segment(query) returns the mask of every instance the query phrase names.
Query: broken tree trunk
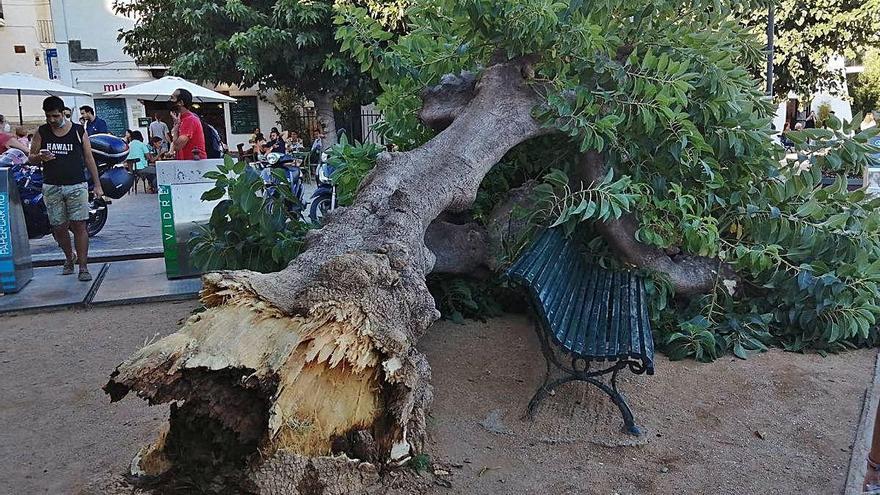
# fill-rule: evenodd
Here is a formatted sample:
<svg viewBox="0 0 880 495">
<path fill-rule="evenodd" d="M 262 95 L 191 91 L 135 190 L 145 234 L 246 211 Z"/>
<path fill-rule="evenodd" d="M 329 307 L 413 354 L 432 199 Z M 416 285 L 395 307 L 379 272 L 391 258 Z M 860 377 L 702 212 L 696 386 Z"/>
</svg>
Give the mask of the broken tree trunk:
<svg viewBox="0 0 880 495">
<path fill-rule="evenodd" d="M 293 478 L 305 476 L 300 460 L 280 469 L 276 463 L 292 455 L 309 457 L 343 453 L 360 459 L 382 461 L 406 457 L 412 447 L 420 448 L 424 438 L 426 409 L 432 398 L 429 364 L 414 345 L 439 315 L 424 280 L 438 259 L 425 245 L 426 228 L 444 211 L 464 211 L 471 205 L 484 175 L 516 144 L 549 131 L 531 118 L 531 110 L 541 100 L 523 77 L 525 62 L 508 62 L 486 68 L 478 79 L 469 74 L 444 78 L 440 86 L 425 91 L 422 118 L 429 126 L 445 129 L 425 145 L 410 152 L 381 154 L 373 171 L 364 181 L 354 204 L 331 214 L 325 226 L 307 237 L 307 249 L 282 272 L 267 274 L 242 271 L 207 274 L 201 297 L 208 309 L 190 318 L 178 332 L 141 349 L 116 369 L 105 389 L 117 401 L 132 390 L 152 404 L 183 400 L 182 406 L 173 408 L 170 437 L 174 438 L 176 424 L 212 423 L 234 434 L 240 444 L 261 452 L 261 461 L 252 463 L 254 483 L 267 479 L 259 467 L 272 465 L 273 472 L 286 472 Z"/>
</svg>

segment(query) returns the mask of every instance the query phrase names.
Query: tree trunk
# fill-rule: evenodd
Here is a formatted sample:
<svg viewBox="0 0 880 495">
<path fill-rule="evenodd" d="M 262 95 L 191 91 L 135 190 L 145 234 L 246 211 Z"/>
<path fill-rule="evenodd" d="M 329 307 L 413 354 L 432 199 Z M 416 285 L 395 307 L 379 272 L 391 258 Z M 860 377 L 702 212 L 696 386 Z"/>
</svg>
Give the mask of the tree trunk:
<svg viewBox="0 0 880 495">
<path fill-rule="evenodd" d="M 323 144 L 325 149 L 337 144 L 337 131 L 335 122 L 335 118 L 333 106 L 334 102 L 334 94 L 327 92 L 317 94 L 312 100 L 314 104 L 318 120 L 323 129 L 325 136 L 323 140 Z"/>
<path fill-rule="evenodd" d="M 183 400 L 172 416 L 169 437 L 186 424 L 213 424 L 235 434 L 238 444 L 251 452 L 251 481 L 271 493 L 263 466 L 292 479 L 302 479 L 304 466 L 316 466 L 301 459 L 338 453 L 378 462 L 405 458 L 413 447 L 420 450 L 424 440 L 426 410 L 432 398 L 429 365 L 415 344 L 439 315 L 424 280 L 438 259 L 425 245 L 426 229 L 443 211 L 460 212 L 470 208 L 484 175 L 516 144 L 550 131 L 531 119 L 531 110 L 541 100 L 522 75 L 529 72 L 525 61 L 497 64 L 484 70 L 478 80 L 470 74 L 444 78 L 440 85 L 423 92 L 425 124 L 446 129 L 420 148 L 404 153 L 381 153 L 374 170 L 364 180 L 354 205 L 331 212 L 325 227 L 308 235 L 306 251 L 281 272 L 269 274 L 242 271 L 205 274 L 202 300 L 209 309 L 190 318 L 178 332 L 141 349 L 114 371 L 105 389 L 115 402 L 132 389 L 152 404 Z"/>
</svg>

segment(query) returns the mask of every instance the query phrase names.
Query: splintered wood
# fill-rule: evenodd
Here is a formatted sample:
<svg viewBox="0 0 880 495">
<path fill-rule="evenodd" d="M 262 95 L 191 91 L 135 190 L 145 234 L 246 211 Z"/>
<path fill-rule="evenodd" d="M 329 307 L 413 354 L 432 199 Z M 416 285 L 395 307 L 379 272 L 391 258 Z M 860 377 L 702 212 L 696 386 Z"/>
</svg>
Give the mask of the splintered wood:
<svg viewBox="0 0 880 495">
<path fill-rule="evenodd" d="M 332 438 L 344 435 L 353 429 L 370 429 L 382 412 L 379 364 L 381 357 L 371 340 L 369 322 L 357 308 L 330 302 L 315 308 L 309 317 L 288 317 L 242 292 L 227 289 L 210 295 L 204 299 L 220 304 L 190 318 L 179 332 L 146 347 L 120 368 L 120 380 L 137 373 L 142 377 L 163 367 L 154 358 L 165 355 L 168 376 L 189 369 L 202 368 L 210 370 L 247 370 L 239 386 L 269 391 L 269 413 L 261 448 L 264 452 L 287 449 L 309 456 L 330 454 Z"/>
</svg>

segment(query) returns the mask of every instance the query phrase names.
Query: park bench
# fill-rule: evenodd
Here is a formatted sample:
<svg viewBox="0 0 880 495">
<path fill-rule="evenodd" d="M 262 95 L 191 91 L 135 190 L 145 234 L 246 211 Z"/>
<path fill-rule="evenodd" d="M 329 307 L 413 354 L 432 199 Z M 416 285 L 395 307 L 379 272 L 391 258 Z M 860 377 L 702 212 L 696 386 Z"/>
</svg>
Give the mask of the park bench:
<svg viewBox="0 0 880 495">
<path fill-rule="evenodd" d="M 633 435 L 641 435 L 627 402 L 618 390 L 616 381 L 618 372 L 628 367 L 635 374 L 654 374 L 654 349 L 643 280 L 631 272 L 611 271 L 586 262 L 574 242 L 557 229 L 546 229 L 506 272 L 510 280 L 525 289 L 536 316 L 535 330 L 541 343 L 547 369 L 545 378 L 528 405 L 528 418 L 533 419 L 540 402 L 560 385 L 577 380 L 593 384 L 607 394 L 618 407 L 623 417 L 625 431 Z M 611 373 L 610 386 L 602 380 L 602 376 Z"/>
</svg>

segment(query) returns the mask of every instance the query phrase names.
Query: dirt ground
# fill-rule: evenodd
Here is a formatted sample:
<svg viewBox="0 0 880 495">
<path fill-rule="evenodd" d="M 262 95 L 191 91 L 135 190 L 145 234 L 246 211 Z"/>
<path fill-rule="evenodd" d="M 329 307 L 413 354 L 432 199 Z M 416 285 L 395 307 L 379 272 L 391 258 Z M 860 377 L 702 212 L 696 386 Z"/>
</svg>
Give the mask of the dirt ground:
<svg viewBox="0 0 880 495">
<path fill-rule="evenodd" d="M 675 363 L 658 356 L 656 376 L 623 375 L 622 386 L 645 433 L 638 441 L 621 433 L 619 414 L 606 397 L 585 384 L 566 385 L 546 401 L 534 423 L 520 418 L 544 371 L 543 360 L 527 317 L 513 315 L 483 323 L 438 323 L 420 344 L 433 366 L 435 400 L 429 422 L 431 459 L 450 468 L 449 487 L 434 485 L 436 494 L 781 494 L 836 494 L 842 492 L 863 394 L 870 381 L 876 351 L 863 350 L 826 358 L 773 351 L 744 361 L 728 358 L 707 365 L 688 361 Z M 196 305 L 195 301 L 70 311 L 0 318 L 0 494 L 74 493 L 100 473 L 123 473 L 136 450 L 151 439 L 167 416 L 167 406 L 151 407 L 131 396 L 112 406 L 100 389 L 110 371 L 134 349 L 160 334 L 169 333 Z"/>
</svg>

